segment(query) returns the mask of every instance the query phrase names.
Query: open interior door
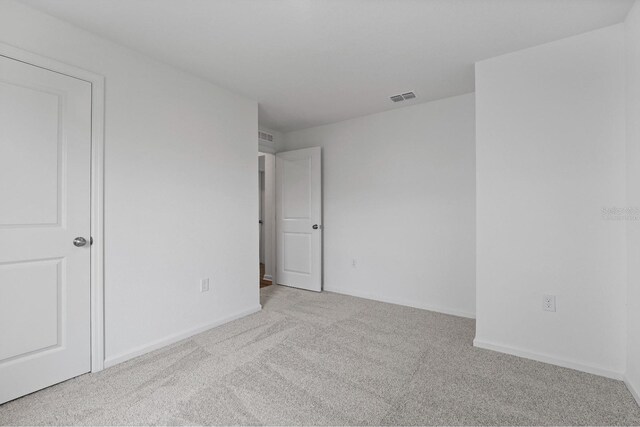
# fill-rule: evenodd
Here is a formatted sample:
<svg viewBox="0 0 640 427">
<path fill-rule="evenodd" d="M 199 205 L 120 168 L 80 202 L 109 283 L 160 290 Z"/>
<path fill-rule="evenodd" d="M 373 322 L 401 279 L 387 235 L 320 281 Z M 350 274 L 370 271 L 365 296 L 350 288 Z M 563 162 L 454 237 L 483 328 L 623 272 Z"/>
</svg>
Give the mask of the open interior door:
<svg viewBox="0 0 640 427">
<path fill-rule="evenodd" d="M 321 147 L 314 147 L 276 154 L 276 220 L 277 242 L 277 279 L 279 284 L 320 292 L 322 288 L 322 231 L 321 216 L 322 212 L 321 183 Z"/>
</svg>

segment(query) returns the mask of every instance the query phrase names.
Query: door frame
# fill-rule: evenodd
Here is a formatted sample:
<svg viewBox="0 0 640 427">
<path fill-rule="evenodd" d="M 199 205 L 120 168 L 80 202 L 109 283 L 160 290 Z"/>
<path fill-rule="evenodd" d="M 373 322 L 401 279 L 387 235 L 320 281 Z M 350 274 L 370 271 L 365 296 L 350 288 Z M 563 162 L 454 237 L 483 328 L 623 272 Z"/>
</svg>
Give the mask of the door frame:
<svg viewBox="0 0 640 427">
<path fill-rule="evenodd" d="M 91 86 L 91 194 L 90 199 L 91 209 L 91 227 L 90 231 L 93 242 L 90 248 L 90 292 L 91 368 L 91 372 L 97 372 L 104 369 L 105 352 L 104 343 L 104 173 L 104 96 L 105 80 L 104 76 L 27 51 L 4 43 L 0 43 L 0 56 L 1 56 L 88 82 Z"/>
<path fill-rule="evenodd" d="M 275 154 L 264 151 L 260 147 L 258 153 L 258 157 L 265 156 L 265 179 L 264 212 L 263 227 L 265 240 L 264 244 L 265 256 L 265 269 L 271 270 L 271 279 L 272 285 L 277 285 L 277 262 L 276 231 L 276 221 L 275 214 L 276 210 L 275 191 Z M 267 263 L 266 252 L 270 253 L 269 263 Z M 267 169 L 271 172 L 267 175 Z M 269 193 L 267 189 L 271 190 Z"/>
</svg>

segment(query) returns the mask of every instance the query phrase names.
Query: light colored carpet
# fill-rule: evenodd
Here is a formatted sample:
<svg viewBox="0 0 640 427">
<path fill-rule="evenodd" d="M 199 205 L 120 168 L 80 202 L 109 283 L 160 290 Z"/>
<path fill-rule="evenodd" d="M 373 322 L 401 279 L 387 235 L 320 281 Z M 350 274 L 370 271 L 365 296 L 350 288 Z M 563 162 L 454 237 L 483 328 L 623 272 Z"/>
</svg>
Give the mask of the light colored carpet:
<svg viewBox="0 0 640 427">
<path fill-rule="evenodd" d="M 622 382 L 472 347 L 475 321 L 467 319 L 331 293 L 319 294 L 277 286 L 262 289 L 263 311 L 211 330 L 176 344 L 98 373 L 85 375 L 0 406 L 0 422 L 4 424 L 116 424 L 123 425 L 156 424 L 381 425 L 640 425 L 640 410 Z"/>
</svg>

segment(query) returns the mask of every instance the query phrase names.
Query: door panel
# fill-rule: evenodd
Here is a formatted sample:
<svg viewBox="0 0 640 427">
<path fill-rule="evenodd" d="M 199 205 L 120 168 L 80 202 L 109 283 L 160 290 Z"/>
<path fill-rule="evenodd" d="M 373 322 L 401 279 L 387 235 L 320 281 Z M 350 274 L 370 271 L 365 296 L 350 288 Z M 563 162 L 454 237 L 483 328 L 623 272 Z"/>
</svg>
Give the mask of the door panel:
<svg viewBox="0 0 640 427">
<path fill-rule="evenodd" d="M 81 374 L 90 371 L 90 246 L 77 247 L 72 244 L 75 237 L 90 237 L 91 83 L 8 58 L 0 56 L 0 403 L 4 402 Z"/>
<path fill-rule="evenodd" d="M 277 236 L 277 273 L 278 283 L 309 290 L 321 291 L 322 285 L 321 252 L 322 244 L 321 207 L 321 152 L 319 147 L 279 153 L 276 156 L 276 214 Z"/>
<path fill-rule="evenodd" d="M 305 219 L 310 220 L 311 214 L 311 171 L 312 173 L 311 157 L 299 159 L 281 160 L 282 172 L 282 182 L 283 186 L 282 197 L 283 197 L 282 210 L 283 219 L 289 220 L 294 219 L 302 220 Z"/>
<path fill-rule="evenodd" d="M 312 263 L 311 259 L 312 249 L 312 240 L 311 233 L 299 233 L 283 232 L 283 252 L 287 255 L 284 259 L 284 264 L 283 268 L 285 272 L 289 272 L 305 274 L 311 274 L 311 267 Z"/>
<path fill-rule="evenodd" d="M 0 99 L 11 100 L 10 104 L 3 101 L 0 113 L 4 134 L 13 136 L 7 140 L 3 140 L 3 144 L 10 144 L 3 150 L 11 150 L 15 155 L 0 157 L 0 182 L 12 184 L 0 186 L 0 199 L 4 207 L 0 210 L 0 225 L 15 225 L 19 224 L 40 225 L 57 224 L 59 215 L 58 172 L 59 167 L 60 141 L 58 130 L 60 95 L 26 87 L 0 82 Z"/>
<path fill-rule="evenodd" d="M 7 325 L 0 329 L 0 342 L 4 344 L 0 348 L 0 360 L 4 361 L 60 345 L 61 310 L 60 303 L 63 299 L 61 281 L 62 259 L 15 263 L 0 265 L 0 281 L 3 285 L 2 294 L 9 297 L 0 299 L 0 325 Z"/>
</svg>

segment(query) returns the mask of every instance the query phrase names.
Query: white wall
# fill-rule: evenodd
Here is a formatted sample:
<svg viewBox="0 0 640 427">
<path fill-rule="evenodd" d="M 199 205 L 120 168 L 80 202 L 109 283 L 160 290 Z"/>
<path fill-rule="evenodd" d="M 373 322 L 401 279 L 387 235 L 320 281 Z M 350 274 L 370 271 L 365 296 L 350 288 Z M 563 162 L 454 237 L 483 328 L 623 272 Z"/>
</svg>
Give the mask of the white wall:
<svg viewBox="0 0 640 427">
<path fill-rule="evenodd" d="M 640 2 L 636 1 L 625 22 L 627 97 L 627 206 L 633 209 L 640 209 Z M 640 405 L 640 214 L 634 218 L 630 218 L 627 222 L 628 296 L 627 310 L 628 314 L 628 347 L 626 381 Z"/>
<path fill-rule="evenodd" d="M 257 145 L 257 103 L 238 96 L 12 1 L 0 1 L 0 41 L 63 62 L 106 76 L 105 243 L 105 268 L 106 356 L 110 364 L 192 331 L 259 308 L 259 297 L 256 277 L 258 246 L 256 159 Z M 199 278 L 211 277 L 210 293 L 199 293 Z"/>
<path fill-rule="evenodd" d="M 623 25 L 617 25 L 476 63 L 477 253 L 477 345 L 620 378 L 625 369 L 626 313 L 626 251 L 624 221 L 602 220 L 602 207 L 622 207 L 625 203 L 625 170 Z M 542 311 L 543 294 L 557 295 L 557 313 Z"/>
<path fill-rule="evenodd" d="M 354 295 L 472 317 L 475 313 L 474 190 L 474 95 L 470 94 L 413 106 L 333 124 L 285 134 L 283 151 L 320 145 L 323 151 L 324 290 Z"/>
</svg>

